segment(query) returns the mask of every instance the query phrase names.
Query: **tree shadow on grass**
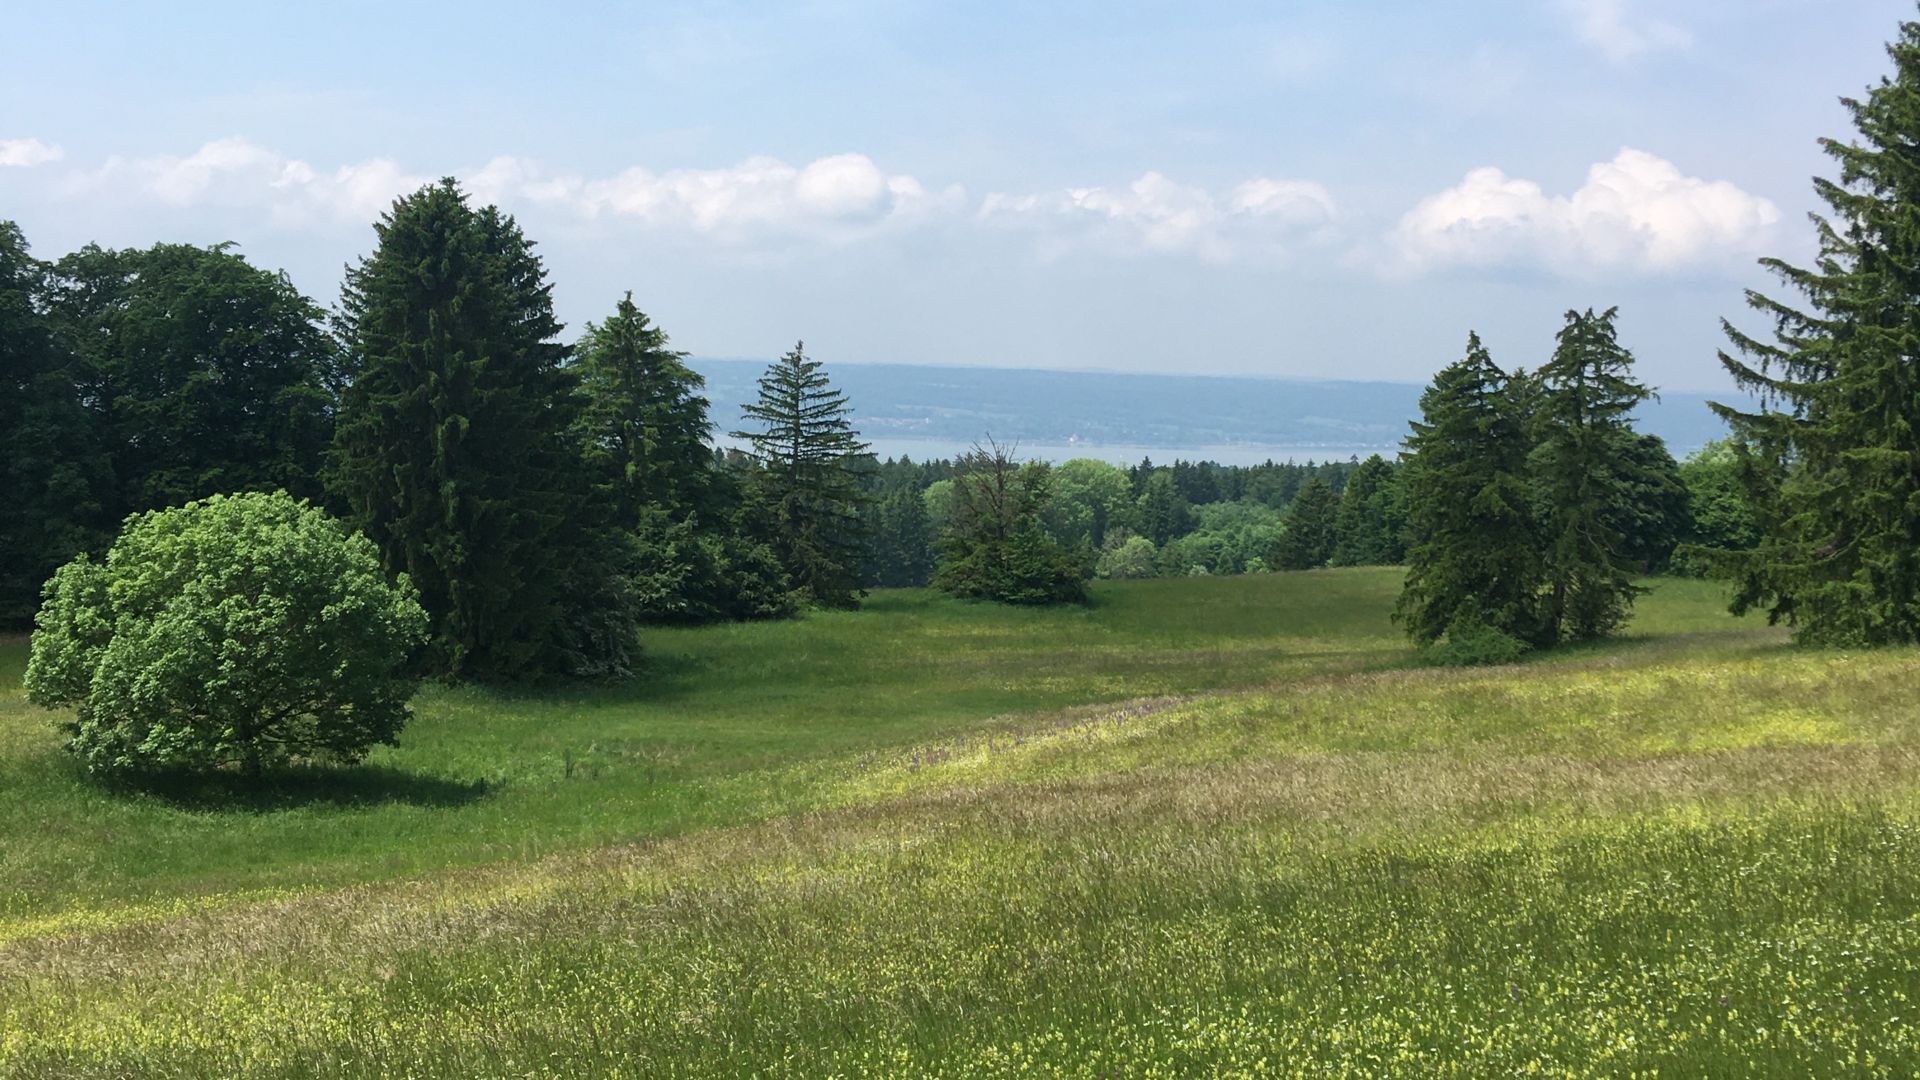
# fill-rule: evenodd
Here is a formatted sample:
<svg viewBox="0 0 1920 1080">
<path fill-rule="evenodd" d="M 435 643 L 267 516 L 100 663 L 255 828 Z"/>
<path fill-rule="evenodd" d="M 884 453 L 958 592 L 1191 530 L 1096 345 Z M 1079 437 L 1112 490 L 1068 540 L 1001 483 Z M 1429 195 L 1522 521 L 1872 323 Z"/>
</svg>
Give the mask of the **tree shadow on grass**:
<svg viewBox="0 0 1920 1080">
<path fill-rule="evenodd" d="M 394 804 L 451 809 L 471 804 L 485 797 L 494 788 L 485 779 L 468 781 L 411 773 L 387 766 L 365 765 L 350 766 L 292 766 L 269 770 L 256 777 L 229 770 L 156 772 L 115 777 L 109 785 L 128 794 L 143 795 L 179 809 L 213 812 L 266 813 L 316 807 L 355 809 Z"/>
</svg>

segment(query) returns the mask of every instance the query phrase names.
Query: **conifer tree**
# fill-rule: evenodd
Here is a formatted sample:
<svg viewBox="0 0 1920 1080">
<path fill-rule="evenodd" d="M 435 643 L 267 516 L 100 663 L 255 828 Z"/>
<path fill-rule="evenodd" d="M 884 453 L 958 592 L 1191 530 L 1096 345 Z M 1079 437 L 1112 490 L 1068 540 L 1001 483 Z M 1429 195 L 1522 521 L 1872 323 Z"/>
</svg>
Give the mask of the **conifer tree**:
<svg viewBox="0 0 1920 1080">
<path fill-rule="evenodd" d="M 1718 405 L 1745 443 L 1741 472 L 1765 537 L 1753 551 L 1721 556 L 1737 582 L 1734 611 L 1759 607 L 1796 625 L 1796 638 L 1811 643 L 1861 646 L 1920 641 L 1920 275 L 1920 175 L 1913 148 L 1920 143 L 1920 23 L 1906 22 L 1888 49 L 1895 70 L 1861 100 L 1843 99 L 1859 135 L 1854 141 L 1821 140 L 1839 166 L 1838 180 L 1815 178 L 1815 188 L 1831 215 L 1815 217 L 1820 253 L 1812 267 L 1796 267 L 1776 258 L 1761 261 L 1807 301 L 1804 310 L 1750 291 L 1747 302 L 1775 323 L 1775 341 L 1763 342 L 1724 324 L 1732 345 L 1745 361 L 1723 353 L 1722 362 L 1740 384 L 1786 407 L 1751 414 Z"/>
<path fill-rule="evenodd" d="M 811 601 L 829 607 L 854 607 L 861 589 L 862 567 L 869 556 L 867 530 L 859 511 L 865 500 L 853 467 L 867 448 L 845 417 L 852 410 L 843 394 L 832 388 L 820 362 L 806 359 L 802 342 L 767 369 L 758 384 L 758 401 L 741 407 L 745 418 L 763 425 L 760 430 L 730 433 L 753 444 L 753 478 L 770 516 L 775 548 L 793 583 Z"/>
<path fill-rule="evenodd" d="M 1400 562 L 1404 556 L 1404 543 L 1401 536 L 1405 517 L 1394 467 L 1376 454 L 1360 464 L 1348 478 L 1341 494 L 1335 522 L 1335 546 L 1332 562 L 1338 566 L 1388 565 Z"/>
<path fill-rule="evenodd" d="M 1470 333 L 1466 356 L 1440 372 L 1421 398 L 1422 419 L 1412 424 L 1401 481 L 1408 519 L 1407 576 L 1394 614 L 1417 644 L 1429 645 L 1448 635 L 1461 636 L 1487 630 L 1533 644 L 1542 637 L 1535 604 L 1544 576 L 1526 466 L 1531 442 L 1510 385 L 1514 380 L 1493 363 L 1477 336 Z"/>
<path fill-rule="evenodd" d="M 1052 468 L 1045 462 L 1016 463 L 1006 449 L 991 443 L 987 449 L 976 447 L 956 463 L 953 513 L 940 541 L 943 557 L 931 580 L 934 587 L 953 594 L 1027 605 L 1085 600 L 1085 580 L 1092 571 L 1091 551 L 1085 545 L 1063 545 L 1045 532 L 1043 520 L 1052 498 Z"/>
<path fill-rule="evenodd" d="M 935 532 L 920 491 L 910 485 L 895 488 L 880 498 L 874 510 L 874 536 L 873 583 L 881 587 L 921 587 L 929 582 L 934 562 L 932 547 L 935 540 Z"/>
<path fill-rule="evenodd" d="M 686 354 L 668 349 L 668 336 L 637 308 L 630 292 L 618 303 L 615 313 L 599 324 L 589 322 L 576 349 L 574 369 L 580 377 L 584 401 L 577 424 L 589 466 L 598 482 L 610 490 L 617 522 L 627 529 L 637 528 L 650 508 L 676 521 L 706 508 L 714 470 L 706 399 L 699 395 L 705 379 L 682 363 Z"/>
<path fill-rule="evenodd" d="M 1324 566 L 1333 555 L 1335 544 L 1335 521 L 1338 504 L 1331 487 L 1317 476 L 1313 476 L 1302 485 L 1288 508 L 1283 531 L 1275 547 L 1275 563 L 1282 570 L 1306 570 Z"/>
<path fill-rule="evenodd" d="M 451 178 L 399 199 L 376 226 L 378 249 L 347 272 L 341 313 L 356 376 L 345 396 L 331 460 L 330 484 L 380 551 L 389 575 L 408 574 L 430 618 L 429 667 L 469 679 L 509 679 L 538 673 L 619 674 L 633 646 L 617 546 L 594 518 L 572 425 L 577 411 L 576 378 L 567 368 L 543 267 L 516 223 L 491 206 L 475 210 Z"/>
<path fill-rule="evenodd" d="M 1542 600 L 1541 629 L 1549 640 L 1585 640 L 1609 634 L 1628 618 L 1634 597 L 1642 591 L 1631 579 L 1639 570 L 1625 552 L 1625 524 L 1647 507 L 1646 493 L 1668 479 L 1646 465 L 1626 415 L 1652 392 L 1629 376 L 1633 356 L 1616 340 L 1616 308 L 1599 314 L 1569 310 L 1552 358 L 1538 371 L 1537 445 L 1531 454 L 1547 581 Z"/>
</svg>

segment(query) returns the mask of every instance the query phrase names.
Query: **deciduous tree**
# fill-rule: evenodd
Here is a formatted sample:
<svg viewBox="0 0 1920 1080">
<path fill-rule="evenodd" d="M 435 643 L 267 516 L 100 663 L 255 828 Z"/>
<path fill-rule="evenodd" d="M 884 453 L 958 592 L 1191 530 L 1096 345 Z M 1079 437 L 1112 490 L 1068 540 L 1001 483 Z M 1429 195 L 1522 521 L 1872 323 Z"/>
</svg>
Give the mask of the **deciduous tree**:
<svg viewBox="0 0 1920 1080">
<path fill-rule="evenodd" d="M 68 747 L 97 772 L 240 765 L 252 772 L 289 759 L 358 760 L 373 744 L 394 744 L 418 680 L 405 672 L 409 651 L 423 639 L 428 622 L 404 576 L 390 587 L 372 543 L 284 493 L 218 496 L 134 518 L 114 544 L 103 566 L 82 556 L 56 572 L 39 616 L 25 682 L 30 699 L 46 707 L 78 706 Z"/>
</svg>

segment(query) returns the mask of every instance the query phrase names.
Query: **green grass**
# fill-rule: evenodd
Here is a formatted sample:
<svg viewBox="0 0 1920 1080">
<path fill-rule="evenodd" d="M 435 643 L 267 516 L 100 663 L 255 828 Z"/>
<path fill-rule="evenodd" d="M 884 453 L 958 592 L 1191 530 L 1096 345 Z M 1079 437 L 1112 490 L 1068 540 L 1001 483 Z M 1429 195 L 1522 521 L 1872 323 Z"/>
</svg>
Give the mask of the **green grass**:
<svg viewBox="0 0 1920 1080">
<path fill-rule="evenodd" d="M 0 867 L 10 899 L 0 922 L 0 1073 L 55 1076 L 1909 1076 L 1920 1066 L 1920 717 L 1913 701 L 1920 651 L 1822 652 L 1789 648 L 1781 632 L 1725 617 L 1715 585 L 1659 581 L 1624 639 L 1493 670 L 1419 668 L 1385 617 L 1398 579 L 1386 570 L 1114 584 L 1090 608 L 1031 612 L 885 592 L 864 611 L 777 624 L 650 634 L 651 678 L 619 691 L 529 695 L 429 692 L 402 747 L 350 777 L 308 777 L 292 796 L 229 789 L 106 792 L 64 766 L 45 716 L 0 696 Z M 0 645 L 0 679 L 20 668 L 18 643 Z"/>
</svg>

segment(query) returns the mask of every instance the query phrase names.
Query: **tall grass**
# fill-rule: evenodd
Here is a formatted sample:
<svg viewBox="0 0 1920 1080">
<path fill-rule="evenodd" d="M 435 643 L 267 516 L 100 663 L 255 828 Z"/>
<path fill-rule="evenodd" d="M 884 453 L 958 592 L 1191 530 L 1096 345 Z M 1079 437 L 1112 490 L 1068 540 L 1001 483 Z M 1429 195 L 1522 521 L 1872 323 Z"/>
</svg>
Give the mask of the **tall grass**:
<svg viewBox="0 0 1920 1080">
<path fill-rule="evenodd" d="M 422 702 L 422 728 L 379 768 L 453 787 L 387 798 L 104 791 L 67 776 L 0 793 L 4 871 L 15 883 L 49 872 L 63 835 L 101 867 L 146 867 L 136 886 L 28 892 L 0 922 L 0 1071 L 19 1076 L 862 1076 L 1559 1076 L 1911 1076 L 1920 1066 L 1920 717 L 1911 701 L 1920 651 L 1811 652 L 1724 618 L 1711 585 L 1663 582 L 1627 640 L 1496 670 L 1415 669 L 1385 620 L 1390 574 L 1339 573 L 1165 582 L 1108 590 L 1090 610 L 1020 612 L 885 593 L 870 612 L 655 637 L 656 677 L 628 691 L 509 696 L 440 690 Z M 54 761 L 17 704 L 4 725 L 14 771 Z M 120 842 L 147 853 L 115 865 Z M 187 836 L 210 850 L 166 852 Z"/>
</svg>

